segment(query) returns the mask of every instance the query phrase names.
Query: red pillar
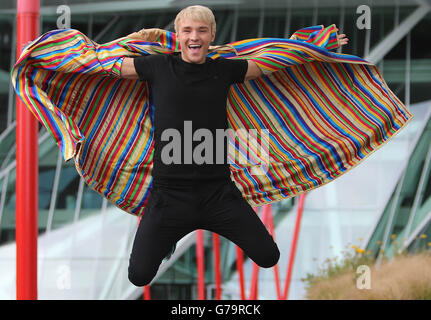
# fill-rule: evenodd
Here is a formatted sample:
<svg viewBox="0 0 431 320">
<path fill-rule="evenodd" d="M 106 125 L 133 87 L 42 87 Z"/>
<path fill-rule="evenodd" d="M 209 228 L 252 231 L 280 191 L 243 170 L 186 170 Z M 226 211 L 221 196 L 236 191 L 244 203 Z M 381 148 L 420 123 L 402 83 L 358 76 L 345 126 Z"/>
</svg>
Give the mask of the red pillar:
<svg viewBox="0 0 431 320">
<path fill-rule="evenodd" d="M 146 300 L 151 300 L 151 290 L 149 285 L 145 285 L 143 291 L 143 299 Z"/>
<path fill-rule="evenodd" d="M 37 238 L 38 232 L 37 225 L 38 203 L 38 124 L 37 120 L 26 107 L 19 97 L 16 98 L 16 114 L 17 118 L 16 133 L 16 250 L 16 296 L 18 300 L 33 300 L 37 299 Z M 23 48 L 28 42 L 33 40 L 39 36 L 39 10 L 40 4 L 39 0 L 17 0 L 17 57 L 19 57 Z"/>
<path fill-rule="evenodd" d="M 236 245 L 236 254 L 237 256 L 236 265 L 239 277 L 240 290 L 241 300 L 245 300 L 246 298 L 245 290 L 244 277 L 243 261 L 244 257 L 243 256 L 243 252 L 241 248 Z"/>
<path fill-rule="evenodd" d="M 216 300 L 221 300 L 221 280 L 220 257 L 220 246 L 219 235 L 216 233 L 212 233 L 213 237 L 213 242 L 214 258 L 214 262 L 215 282 L 215 286 Z"/>
<path fill-rule="evenodd" d="M 204 239 L 203 230 L 199 229 L 197 231 L 196 249 L 197 267 L 197 273 L 198 279 L 197 283 L 198 289 L 198 300 L 205 300 L 205 272 L 204 249 Z"/>
<path fill-rule="evenodd" d="M 276 286 L 277 299 L 282 299 L 282 296 L 280 282 L 279 274 L 278 263 L 273 267 L 274 273 L 274 278 Z M 273 220 L 273 216 L 272 205 L 268 205 L 268 210 L 269 212 L 267 218 L 267 229 L 268 227 L 270 233 L 274 240 L 275 242 L 276 240 L 274 230 Z"/>
</svg>

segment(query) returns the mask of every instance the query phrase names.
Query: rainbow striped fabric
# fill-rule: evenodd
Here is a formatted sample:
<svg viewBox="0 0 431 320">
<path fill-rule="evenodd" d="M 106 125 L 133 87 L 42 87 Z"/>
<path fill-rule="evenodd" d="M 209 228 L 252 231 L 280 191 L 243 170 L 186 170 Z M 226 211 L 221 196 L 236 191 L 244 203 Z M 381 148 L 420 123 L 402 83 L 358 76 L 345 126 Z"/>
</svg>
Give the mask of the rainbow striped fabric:
<svg viewBox="0 0 431 320">
<path fill-rule="evenodd" d="M 231 163 L 231 177 L 251 206 L 259 206 L 291 197 L 326 184 L 354 167 L 386 142 L 412 119 L 412 115 L 389 88 L 375 66 L 356 56 L 331 52 L 339 46 L 334 24 L 326 28 L 319 26 L 308 27 L 295 32 L 290 39 L 270 38 L 248 39 L 210 48 L 210 58 L 247 59 L 255 61 L 265 74 L 259 78 L 231 86 L 226 103 L 229 127 L 234 130 L 244 129 L 267 133 L 265 142 L 268 152 L 264 158 L 261 152 L 247 144 L 244 136 L 238 135 L 229 147 L 241 157 Z M 18 95 L 56 141 L 66 161 L 73 158 L 78 172 L 89 186 L 124 211 L 139 216 L 143 214 L 152 185 L 153 145 L 153 104 L 151 90 L 147 82 L 120 78 L 121 64 L 125 56 L 133 57 L 151 54 L 167 54 L 181 50 L 175 34 L 161 29 L 144 29 L 108 43 L 97 44 L 76 29 L 48 31 L 26 46 L 11 72 L 13 84 Z"/>
</svg>

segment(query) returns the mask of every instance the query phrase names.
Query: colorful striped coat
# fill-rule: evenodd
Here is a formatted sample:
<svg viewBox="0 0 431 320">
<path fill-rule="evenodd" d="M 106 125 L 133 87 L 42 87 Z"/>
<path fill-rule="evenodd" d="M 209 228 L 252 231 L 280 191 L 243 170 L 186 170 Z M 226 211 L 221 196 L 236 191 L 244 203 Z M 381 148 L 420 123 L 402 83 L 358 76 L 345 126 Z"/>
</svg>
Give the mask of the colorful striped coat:
<svg viewBox="0 0 431 320">
<path fill-rule="evenodd" d="M 353 168 L 385 143 L 411 120 L 412 115 L 388 87 L 376 66 L 356 56 L 329 51 L 338 47 L 335 24 L 326 28 L 319 26 L 308 27 L 295 32 L 290 39 L 268 38 L 248 39 L 210 48 L 208 56 L 212 58 L 251 59 L 263 70 L 264 76 L 231 86 L 226 103 L 229 129 L 262 130 L 267 132 L 265 167 L 261 167 L 262 153 L 246 144 L 245 137 L 238 135 L 236 144 L 229 146 L 241 156 L 230 165 L 231 177 L 251 206 L 259 206 L 298 195 L 328 183 Z M 25 47 L 11 72 L 13 85 L 18 95 L 56 141 L 66 161 L 73 158 L 78 172 L 89 186 L 124 211 L 141 217 L 151 190 L 154 140 L 153 115 L 154 107 L 150 88 L 147 82 L 120 78 L 121 64 L 125 56 L 133 57 L 151 54 L 167 54 L 181 50 L 175 34 L 161 29 L 145 29 L 104 44 L 97 44 L 76 29 L 48 31 Z"/>
</svg>

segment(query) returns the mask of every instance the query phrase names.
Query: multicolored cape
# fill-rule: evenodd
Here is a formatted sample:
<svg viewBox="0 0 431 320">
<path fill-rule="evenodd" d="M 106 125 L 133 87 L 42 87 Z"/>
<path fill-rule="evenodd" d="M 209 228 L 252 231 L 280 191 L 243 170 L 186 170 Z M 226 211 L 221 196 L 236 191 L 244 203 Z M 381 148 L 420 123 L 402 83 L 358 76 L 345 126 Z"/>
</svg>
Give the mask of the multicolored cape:
<svg viewBox="0 0 431 320">
<path fill-rule="evenodd" d="M 264 76 L 231 86 L 227 100 L 228 124 L 230 129 L 265 129 L 269 134 L 267 167 L 263 171 L 259 151 L 246 146 L 239 136 L 233 149 L 243 156 L 241 160 L 230 164 L 231 177 L 251 206 L 259 206 L 291 197 L 326 184 L 354 167 L 386 142 L 412 119 L 412 115 L 388 87 L 376 66 L 356 56 L 331 52 L 339 46 L 335 24 L 325 28 L 319 25 L 296 31 L 290 39 L 270 38 L 248 39 L 210 48 L 208 56 L 212 58 L 251 59 L 264 71 Z M 104 44 L 96 43 L 77 30 L 66 29 L 47 32 L 26 46 L 11 72 L 12 81 L 17 93 L 31 111 L 50 133 L 57 143 L 66 161 L 74 158 L 76 169 L 90 187 L 128 213 L 139 216 L 143 214 L 151 188 L 153 159 L 153 103 L 151 89 L 146 82 L 120 78 L 121 64 L 125 56 L 133 57 L 151 54 L 167 54 L 181 50 L 173 32 L 159 29 L 145 29 Z"/>
</svg>

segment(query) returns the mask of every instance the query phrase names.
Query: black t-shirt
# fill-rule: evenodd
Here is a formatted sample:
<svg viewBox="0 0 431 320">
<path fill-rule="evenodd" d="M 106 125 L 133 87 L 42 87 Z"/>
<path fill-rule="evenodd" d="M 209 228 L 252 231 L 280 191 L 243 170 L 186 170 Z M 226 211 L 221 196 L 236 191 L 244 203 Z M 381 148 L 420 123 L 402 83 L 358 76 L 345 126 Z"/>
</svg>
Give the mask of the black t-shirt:
<svg viewBox="0 0 431 320">
<path fill-rule="evenodd" d="M 230 176 L 229 164 L 226 159 L 227 151 L 227 137 L 221 142 L 224 146 L 223 163 L 217 165 L 216 146 L 220 141 L 216 142 L 216 129 L 227 129 L 227 94 L 232 83 L 243 83 L 248 65 L 246 59 L 212 59 L 206 56 L 206 62 L 202 64 L 189 63 L 182 60 L 180 52 L 172 54 L 159 54 L 140 57 L 134 59 L 134 65 L 140 81 L 148 81 L 154 106 L 154 129 L 155 147 L 152 176 L 156 179 L 223 179 Z M 212 140 L 212 159 L 205 158 L 210 145 Z M 194 136 L 196 130 L 202 128 L 210 130 L 199 130 L 200 135 Z M 173 159 L 177 160 L 172 163 L 165 163 Z M 208 136 L 208 132 L 212 133 L 212 139 Z M 203 158 L 208 163 L 201 163 Z M 201 148 L 195 148 L 202 143 Z"/>
</svg>

